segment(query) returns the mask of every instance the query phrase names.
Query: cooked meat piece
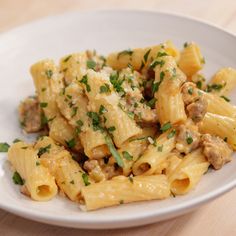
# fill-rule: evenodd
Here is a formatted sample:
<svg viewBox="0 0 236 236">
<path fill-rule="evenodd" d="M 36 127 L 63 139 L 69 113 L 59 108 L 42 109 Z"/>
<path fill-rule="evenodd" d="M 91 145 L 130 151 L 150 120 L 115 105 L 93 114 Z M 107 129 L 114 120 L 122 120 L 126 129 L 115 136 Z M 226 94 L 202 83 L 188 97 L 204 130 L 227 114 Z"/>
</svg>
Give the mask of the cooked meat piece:
<svg viewBox="0 0 236 236">
<path fill-rule="evenodd" d="M 207 111 L 207 101 L 203 97 L 199 97 L 199 99 L 192 103 L 187 106 L 186 109 L 189 117 L 195 122 L 200 122 L 204 117 Z"/>
<path fill-rule="evenodd" d="M 19 119 L 21 123 L 23 128 L 27 133 L 31 133 L 40 131 L 42 129 L 41 120 L 42 108 L 41 110 L 40 105 L 37 99 L 38 98 L 30 97 L 28 98 L 26 98 L 19 106 L 18 111 L 19 115 Z"/>
<path fill-rule="evenodd" d="M 219 169 L 226 163 L 232 160 L 232 159 L 231 155 L 233 151 L 232 150 L 228 144 L 220 138 L 209 134 L 204 134 L 201 139 L 201 142 L 203 146 L 203 153 L 215 169 Z"/>
<path fill-rule="evenodd" d="M 195 84 L 191 82 L 187 82 L 183 84 L 182 88 L 183 100 L 185 105 L 188 105 L 192 103 L 198 99 L 199 98 L 198 89 L 197 89 Z"/>
<path fill-rule="evenodd" d="M 188 120 L 185 125 L 180 125 L 178 128 L 178 132 L 177 139 L 176 148 L 179 152 L 187 154 L 198 147 L 200 143 L 200 133 L 198 132 L 198 128 L 197 126 L 193 124 L 191 120 Z"/>
<path fill-rule="evenodd" d="M 95 181 L 95 182 L 99 182 L 106 179 L 110 179 L 115 176 L 117 176 L 121 174 L 120 170 L 116 168 L 114 163 L 109 162 L 106 164 L 105 164 L 103 159 L 99 159 L 101 160 L 89 160 L 84 163 L 84 169 L 87 170 L 90 175 Z"/>
</svg>

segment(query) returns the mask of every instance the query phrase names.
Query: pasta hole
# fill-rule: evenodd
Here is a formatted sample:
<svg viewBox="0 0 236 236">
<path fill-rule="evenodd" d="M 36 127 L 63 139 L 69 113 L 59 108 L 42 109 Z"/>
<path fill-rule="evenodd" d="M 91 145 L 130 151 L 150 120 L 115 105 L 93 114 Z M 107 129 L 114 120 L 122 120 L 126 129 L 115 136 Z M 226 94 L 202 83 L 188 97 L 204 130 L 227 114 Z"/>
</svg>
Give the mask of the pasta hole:
<svg viewBox="0 0 236 236">
<path fill-rule="evenodd" d="M 142 163 L 139 167 L 137 171 L 137 175 L 143 174 L 144 173 L 148 171 L 151 167 L 152 166 L 148 163 Z"/>
<path fill-rule="evenodd" d="M 178 193 L 180 194 L 185 193 L 190 184 L 190 182 L 189 178 L 186 178 L 182 179 L 178 179 L 174 180 L 171 184 L 171 189 L 175 190 L 173 192 L 178 194 Z"/>
<path fill-rule="evenodd" d="M 37 190 L 37 194 L 41 197 L 48 197 L 46 196 L 50 195 L 50 187 L 47 185 L 42 185 L 38 186 Z"/>
</svg>

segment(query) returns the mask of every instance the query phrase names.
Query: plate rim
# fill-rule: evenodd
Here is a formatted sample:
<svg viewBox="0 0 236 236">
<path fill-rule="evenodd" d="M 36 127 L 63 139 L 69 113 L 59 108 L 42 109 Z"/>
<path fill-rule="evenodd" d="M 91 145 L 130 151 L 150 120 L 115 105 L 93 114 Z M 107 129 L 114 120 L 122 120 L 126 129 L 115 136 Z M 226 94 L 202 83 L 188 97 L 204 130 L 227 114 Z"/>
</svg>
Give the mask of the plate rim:
<svg viewBox="0 0 236 236">
<path fill-rule="evenodd" d="M 194 199 L 187 200 L 177 204 L 179 205 L 166 207 L 157 211 L 147 212 L 142 212 L 142 214 L 135 217 L 127 217 L 124 215 L 117 219 L 108 219 L 105 221 L 97 218 L 96 221 L 87 219 L 71 217 L 63 218 L 62 215 L 51 216 L 31 209 L 26 209 L 22 207 L 17 207 L 7 203 L 0 202 L 0 209 L 2 209 L 12 213 L 32 220 L 32 219 L 37 221 L 55 225 L 60 225 L 65 227 L 69 227 L 89 229 L 109 229 L 130 227 L 138 225 L 143 225 L 171 218 L 189 212 L 211 200 L 216 198 L 233 189 L 236 185 L 236 179 L 221 187 L 199 196 Z M 123 13 L 128 14 L 132 13 L 143 14 L 155 14 L 164 15 L 170 17 L 175 17 L 212 28 L 223 33 L 225 33 L 236 40 L 236 34 L 213 23 L 195 17 L 185 16 L 179 13 L 176 13 L 165 11 L 143 10 L 137 9 L 102 9 L 98 10 L 75 10 L 44 17 L 17 26 L 9 30 L 0 33 L 0 41 L 4 39 L 4 37 L 9 37 L 13 34 L 21 33 L 24 30 L 32 28 L 36 24 L 44 24 L 48 21 L 54 21 L 58 18 L 73 14 L 98 14 L 115 12 L 121 14 Z M 110 223 L 116 223 L 119 225 L 110 225 Z M 99 225 L 103 223 L 107 225 Z M 51 222 L 46 222 L 47 219 Z M 137 221 L 140 223 L 133 223 Z M 159 217 L 161 219 L 155 219 Z M 146 222 L 148 217 L 148 223 Z M 78 224 L 76 225 L 70 225 L 72 224 Z"/>
</svg>

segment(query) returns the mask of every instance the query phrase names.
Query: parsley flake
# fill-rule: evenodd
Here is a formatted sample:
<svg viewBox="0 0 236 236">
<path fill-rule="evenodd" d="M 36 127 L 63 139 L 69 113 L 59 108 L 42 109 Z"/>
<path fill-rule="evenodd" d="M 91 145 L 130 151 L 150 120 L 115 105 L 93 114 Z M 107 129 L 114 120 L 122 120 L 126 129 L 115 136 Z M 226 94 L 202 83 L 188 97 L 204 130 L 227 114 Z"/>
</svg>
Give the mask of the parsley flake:
<svg viewBox="0 0 236 236">
<path fill-rule="evenodd" d="M 45 73 L 48 79 L 51 79 L 53 74 L 53 71 L 51 70 L 46 70 Z"/>
<path fill-rule="evenodd" d="M 87 63 L 87 68 L 89 69 L 93 69 L 94 70 L 96 66 L 96 62 L 93 60 L 88 60 Z"/>
<path fill-rule="evenodd" d="M 45 153 L 49 153 L 50 147 L 51 149 L 51 144 L 48 145 L 44 147 L 40 147 L 37 156 L 38 154 L 38 158 L 39 157 Z"/>
<path fill-rule="evenodd" d="M 111 92 L 109 85 L 109 84 L 106 83 L 100 87 L 100 93 L 106 93 Z"/>
<path fill-rule="evenodd" d="M 84 75 L 80 81 L 81 83 L 85 84 L 87 92 L 90 92 L 91 90 L 91 88 L 89 84 L 88 83 L 88 79 L 87 75 Z"/>
<path fill-rule="evenodd" d="M 43 103 L 40 103 L 40 107 L 43 108 L 47 107 L 48 103 L 44 102 L 41 102 Z"/>
<path fill-rule="evenodd" d="M 171 128 L 172 128 L 172 126 L 170 122 L 165 123 L 160 129 L 162 132 L 165 132 Z"/>
<path fill-rule="evenodd" d="M 76 141 L 73 137 L 71 140 L 67 141 L 65 141 L 68 147 L 68 148 L 73 149 L 74 148 L 76 144 Z"/>
<path fill-rule="evenodd" d="M 176 132 L 176 130 L 174 128 L 167 136 L 168 140 L 169 139 L 175 136 Z"/>
<path fill-rule="evenodd" d="M 122 154 L 125 159 L 129 161 L 133 160 L 133 156 L 128 152 L 127 151 L 123 151 Z"/>
<path fill-rule="evenodd" d="M 88 175 L 85 173 L 83 173 L 82 176 L 85 186 L 87 186 L 91 184 L 89 181 Z"/>
<path fill-rule="evenodd" d="M 25 182 L 21 177 L 20 174 L 16 171 L 15 171 L 12 178 L 14 183 L 18 185 L 24 185 L 24 181 Z"/>
<path fill-rule="evenodd" d="M 0 143 L 0 152 L 7 152 L 10 146 L 8 143 L 4 142 L 5 143 Z"/>
</svg>

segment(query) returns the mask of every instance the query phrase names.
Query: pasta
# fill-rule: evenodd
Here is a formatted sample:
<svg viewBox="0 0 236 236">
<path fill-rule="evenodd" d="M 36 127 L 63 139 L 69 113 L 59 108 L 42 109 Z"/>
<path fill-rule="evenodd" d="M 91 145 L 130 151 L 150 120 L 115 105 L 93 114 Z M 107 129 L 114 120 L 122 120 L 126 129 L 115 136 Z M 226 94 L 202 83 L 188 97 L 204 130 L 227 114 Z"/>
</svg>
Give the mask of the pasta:
<svg viewBox="0 0 236 236">
<path fill-rule="evenodd" d="M 223 68 L 216 73 L 208 84 L 201 72 L 205 61 L 197 43 L 185 43 L 183 50 L 179 51 L 170 40 L 164 43 L 143 48 L 130 49 L 110 53 L 106 58 L 95 51 L 87 51 L 69 54 L 61 58 L 58 65 L 52 60 L 48 59 L 37 62 L 30 69 L 36 92 L 34 97 L 26 98 L 19 106 L 19 116 L 22 127 L 26 133 L 41 132 L 35 142 L 29 144 L 16 139 L 8 151 L 8 159 L 14 171 L 13 178 L 14 183 L 20 185 L 22 193 L 37 201 L 47 201 L 55 197 L 58 192 L 88 211 L 132 202 L 164 199 L 172 196 L 186 194 L 194 190 L 211 165 L 216 171 L 232 160 L 231 156 L 236 147 L 236 109 L 227 96 L 236 85 L 236 70 L 232 68 Z"/>
<path fill-rule="evenodd" d="M 20 175 L 23 180 L 25 186 L 31 198 L 37 201 L 46 201 L 52 199 L 57 193 L 57 188 L 54 177 L 49 173 L 49 170 L 41 165 L 37 153 L 33 148 L 33 147 L 23 142 L 19 142 L 14 144 L 13 144 L 9 150 L 8 155 L 8 159 L 15 169 Z"/>
</svg>

